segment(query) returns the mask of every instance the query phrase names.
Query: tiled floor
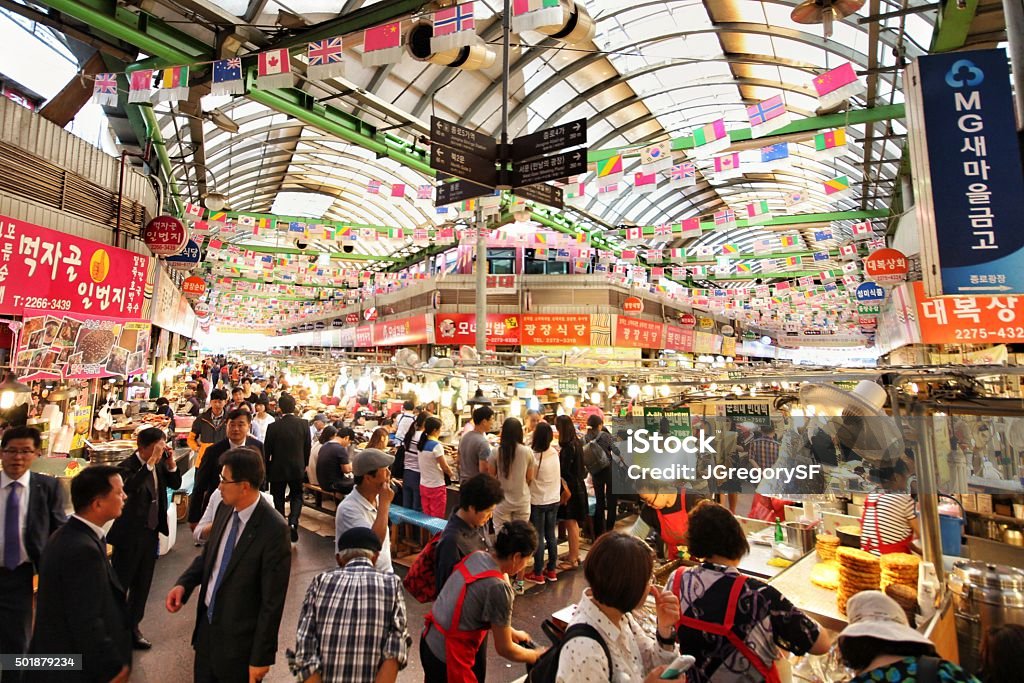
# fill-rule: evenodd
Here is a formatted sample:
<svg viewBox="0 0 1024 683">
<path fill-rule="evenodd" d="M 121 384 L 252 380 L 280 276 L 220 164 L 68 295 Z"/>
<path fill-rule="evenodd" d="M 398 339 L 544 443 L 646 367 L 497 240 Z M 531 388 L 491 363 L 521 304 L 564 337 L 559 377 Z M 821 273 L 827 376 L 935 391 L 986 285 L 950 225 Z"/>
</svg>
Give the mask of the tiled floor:
<svg viewBox="0 0 1024 683">
<path fill-rule="evenodd" d="M 177 614 L 168 614 L 163 605 L 165 596 L 177 577 L 200 550 L 190 543 L 186 525 L 179 528 L 177 545 L 157 562 L 153 586 L 142 626 L 143 633 L 155 644 L 151 651 L 135 653 L 132 681 L 138 683 L 185 683 L 192 680 L 192 652 L 189 642 L 195 619 L 194 602 Z M 295 630 L 305 590 L 314 576 L 334 565 L 333 541 L 334 517 L 305 508 L 303 514 L 299 541 L 294 550 L 290 584 L 280 631 L 278 660 L 266 680 L 274 682 L 292 681 L 284 659 L 284 649 L 294 647 Z M 513 625 L 534 635 L 535 642 L 548 645 L 539 625 L 553 612 L 577 600 L 585 585 L 581 569 L 560 574 L 558 583 L 532 587 L 515 602 Z M 409 665 L 399 676 L 400 681 L 422 681 L 419 659 L 419 637 L 429 605 L 422 605 L 406 594 L 409 629 L 413 639 Z M 517 680 L 526 672 L 522 665 L 510 663 L 495 654 L 491 645 L 488 666 L 488 683 L 499 683 Z M 404 575 L 405 569 L 399 566 L 398 572 Z"/>
</svg>

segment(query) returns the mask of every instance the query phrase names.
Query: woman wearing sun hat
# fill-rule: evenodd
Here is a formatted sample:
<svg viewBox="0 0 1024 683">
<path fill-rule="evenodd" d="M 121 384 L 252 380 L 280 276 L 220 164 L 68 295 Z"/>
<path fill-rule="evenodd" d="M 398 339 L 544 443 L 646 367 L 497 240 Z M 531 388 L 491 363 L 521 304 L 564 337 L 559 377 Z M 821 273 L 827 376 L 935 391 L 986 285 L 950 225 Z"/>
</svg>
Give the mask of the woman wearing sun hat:
<svg viewBox="0 0 1024 683">
<path fill-rule="evenodd" d="M 845 665 L 854 670 L 856 674 L 849 683 L 899 683 L 903 681 L 922 683 L 979 683 L 976 678 L 953 663 L 938 657 L 933 643 L 908 624 L 906 614 L 896 601 L 879 591 L 862 591 L 849 598 L 847 606 L 848 626 L 839 634 L 839 649 Z"/>
</svg>

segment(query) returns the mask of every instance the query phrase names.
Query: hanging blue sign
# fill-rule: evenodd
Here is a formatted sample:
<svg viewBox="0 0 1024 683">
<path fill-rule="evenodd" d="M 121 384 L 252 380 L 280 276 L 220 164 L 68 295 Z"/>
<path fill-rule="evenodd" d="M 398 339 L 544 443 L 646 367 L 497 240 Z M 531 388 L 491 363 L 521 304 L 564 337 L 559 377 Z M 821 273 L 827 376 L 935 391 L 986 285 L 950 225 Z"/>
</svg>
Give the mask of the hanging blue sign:
<svg viewBox="0 0 1024 683">
<path fill-rule="evenodd" d="M 874 282 L 863 282 L 855 290 L 856 301 L 865 303 L 882 301 L 885 297 L 885 289 L 881 286 Z"/>
<path fill-rule="evenodd" d="M 1024 233 L 1019 224 L 1024 211 L 1024 182 L 1013 106 L 1007 56 L 1003 48 L 921 56 L 906 71 L 908 125 L 922 245 L 924 284 L 928 296 L 1006 293 L 1024 293 Z"/>
<path fill-rule="evenodd" d="M 201 257 L 201 251 L 199 246 L 194 240 L 189 239 L 184 248 L 179 254 L 165 258 L 165 262 L 171 267 L 177 269 L 188 270 L 197 266 Z"/>
</svg>

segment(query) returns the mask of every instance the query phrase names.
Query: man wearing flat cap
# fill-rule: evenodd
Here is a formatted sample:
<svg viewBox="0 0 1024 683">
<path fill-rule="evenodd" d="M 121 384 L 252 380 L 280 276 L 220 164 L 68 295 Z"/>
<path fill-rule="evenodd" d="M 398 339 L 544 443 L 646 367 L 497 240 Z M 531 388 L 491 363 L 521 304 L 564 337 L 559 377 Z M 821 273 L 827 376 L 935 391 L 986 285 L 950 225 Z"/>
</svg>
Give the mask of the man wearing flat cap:
<svg viewBox="0 0 1024 683">
<path fill-rule="evenodd" d="M 391 557 L 389 527 L 389 511 L 395 492 L 391 485 L 390 466 L 394 461 L 395 457 L 377 449 L 367 448 L 357 453 L 352 463 L 355 488 L 337 507 L 335 540 L 337 544 L 346 531 L 360 527 L 372 529 L 381 543 L 381 549 L 375 563 L 376 568 L 382 572 L 393 573 Z"/>
<path fill-rule="evenodd" d="M 295 652 L 287 652 L 291 671 L 301 681 L 319 674 L 322 683 L 378 683 L 395 681 L 399 671 L 406 666 L 411 639 L 407 630 L 406 609 L 399 578 L 393 573 L 380 572 L 374 567 L 382 548 L 382 541 L 373 530 L 364 526 L 358 526 L 341 533 L 337 546 L 338 568 L 321 574 L 314 578 L 307 590 L 298 623 Z"/>
</svg>

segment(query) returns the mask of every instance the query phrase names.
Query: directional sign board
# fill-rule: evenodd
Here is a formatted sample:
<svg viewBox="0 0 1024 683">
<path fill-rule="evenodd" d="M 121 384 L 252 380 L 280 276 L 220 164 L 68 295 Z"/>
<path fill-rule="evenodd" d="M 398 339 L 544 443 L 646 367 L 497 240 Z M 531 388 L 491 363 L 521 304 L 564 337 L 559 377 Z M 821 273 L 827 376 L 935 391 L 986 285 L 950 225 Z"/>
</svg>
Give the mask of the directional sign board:
<svg viewBox="0 0 1024 683">
<path fill-rule="evenodd" d="M 514 188 L 518 188 L 585 173 L 587 168 L 586 149 L 579 149 L 572 151 L 528 161 L 516 162 L 513 167 L 513 177 L 512 184 Z"/>
<path fill-rule="evenodd" d="M 457 180 L 450 183 L 442 183 L 437 185 L 437 189 L 435 202 L 435 206 L 441 206 L 457 202 L 476 197 L 490 195 L 494 192 L 493 188 L 482 185 L 465 180 Z"/>
<path fill-rule="evenodd" d="M 516 161 L 530 158 L 572 147 L 579 145 L 586 144 L 587 132 L 587 119 L 580 119 L 569 123 L 534 132 L 517 138 L 512 141 L 512 159 Z"/>
<path fill-rule="evenodd" d="M 431 143 L 443 145 L 459 151 L 475 155 L 493 161 L 496 157 L 497 144 L 494 138 L 442 119 L 432 115 L 431 120 Z"/>
<path fill-rule="evenodd" d="M 537 184 L 517 188 L 513 192 L 516 196 L 546 205 L 561 210 L 564 206 L 564 194 L 562 189 L 557 187 L 545 184 Z"/>
<path fill-rule="evenodd" d="M 497 171 L 493 160 L 488 160 L 470 153 L 459 151 L 439 145 L 431 145 L 430 168 L 481 184 L 493 186 L 497 183 Z"/>
</svg>

